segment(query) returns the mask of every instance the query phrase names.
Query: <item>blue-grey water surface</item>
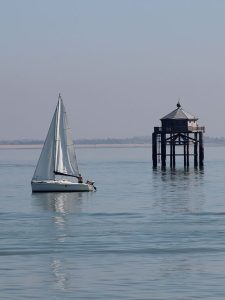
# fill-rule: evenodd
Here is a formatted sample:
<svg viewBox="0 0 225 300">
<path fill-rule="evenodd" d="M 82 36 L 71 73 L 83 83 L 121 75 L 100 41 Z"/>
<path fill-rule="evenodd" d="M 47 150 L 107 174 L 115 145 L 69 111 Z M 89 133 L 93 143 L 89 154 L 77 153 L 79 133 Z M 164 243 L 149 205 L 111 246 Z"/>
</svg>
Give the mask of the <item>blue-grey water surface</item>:
<svg viewBox="0 0 225 300">
<path fill-rule="evenodd" d="M 93 193 L 57 193 L 31 194 L 30 182 L 41 149 L 0 149 L 0 299 L 105 299 L 109 300 L 120 299 L 135 300 L 150 299 L 169 299 L 173 300 L 188 299 L 225 299 L 225 147 L 205 147 L 205 170 L 195 170 L 191 165 L 189 171 L 185 171 L 180 164 L 175 171 L 158 169 L 153 171 L 151 163 L 151 152 L 149 148 L 90 148 L 76 149 L 81 173 L 90 179 L 94 179 L 98 190 Z"/>
</svg>

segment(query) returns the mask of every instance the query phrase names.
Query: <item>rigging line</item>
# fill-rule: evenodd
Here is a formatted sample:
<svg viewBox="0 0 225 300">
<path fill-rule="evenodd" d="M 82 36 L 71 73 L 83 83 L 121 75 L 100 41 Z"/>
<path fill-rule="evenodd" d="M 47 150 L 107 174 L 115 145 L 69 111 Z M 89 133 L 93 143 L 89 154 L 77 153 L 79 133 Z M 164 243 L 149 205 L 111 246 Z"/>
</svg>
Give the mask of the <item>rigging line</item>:
<svg viewBox="0 0 225 300">
<path fill-rule="evenodd" d="M 78 177 L 75 175 L 69 174 L 56 171 L 54 171 L 54 174 L 59 175 L 61 175 L 73 177 Z"/>
</svg>

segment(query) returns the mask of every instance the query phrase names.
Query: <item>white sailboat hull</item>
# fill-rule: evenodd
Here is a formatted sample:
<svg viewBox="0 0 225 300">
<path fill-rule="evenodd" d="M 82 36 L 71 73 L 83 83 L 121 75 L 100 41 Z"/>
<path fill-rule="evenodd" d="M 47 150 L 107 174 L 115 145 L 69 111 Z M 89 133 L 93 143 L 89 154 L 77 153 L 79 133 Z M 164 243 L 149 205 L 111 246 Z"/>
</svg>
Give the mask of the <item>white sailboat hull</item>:
<svg viewBox="0 0 225 300">
<path fill-rule="evenodd" d="M 35 181 L 33 180 L 31 183 L 32 188 L 32 192 L 85 192 L 94 191 L 94 187 L 93 184 L 81 183 L 76 183 L 68 181 L 62 180 L 59 181 L 59 180 Z"/>
</svg>

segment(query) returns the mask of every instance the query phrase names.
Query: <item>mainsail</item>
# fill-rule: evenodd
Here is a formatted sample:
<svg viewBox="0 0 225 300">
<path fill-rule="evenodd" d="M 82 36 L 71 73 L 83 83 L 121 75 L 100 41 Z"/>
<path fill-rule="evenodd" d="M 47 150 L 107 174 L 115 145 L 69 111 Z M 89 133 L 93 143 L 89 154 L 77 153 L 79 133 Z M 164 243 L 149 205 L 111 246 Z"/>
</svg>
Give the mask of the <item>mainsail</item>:
<svg viewBox="0 0 225 300">
<path fill-rule="evenodd" d="M 57 175 L 70 176 L 75 177 L 79 175 L 78 165 L 77 163 L 73 141 L 71 129 L 69 126 L 68 120 L 63 102 L 60 95 L 59 96 L 58 103 L 52 120 L 37 166 L 32 180 L 55 180 Z"/>
</svg>

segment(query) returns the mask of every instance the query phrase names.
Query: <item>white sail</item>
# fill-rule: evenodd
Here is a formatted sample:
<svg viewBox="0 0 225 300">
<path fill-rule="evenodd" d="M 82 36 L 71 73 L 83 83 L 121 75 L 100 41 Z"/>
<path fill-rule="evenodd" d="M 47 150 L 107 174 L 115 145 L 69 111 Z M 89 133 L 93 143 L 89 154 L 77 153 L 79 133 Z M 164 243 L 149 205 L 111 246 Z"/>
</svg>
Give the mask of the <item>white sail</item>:
<svg viewBox="0 0 225 300">
<path fill-rule="evenodd" d="M 71 129 L 69 125 L 64 105 L 61 98 L 60 96 L 57 108 L 56 132 L 55 134 L 56 138 L 55 159 L 55 173 L 67 176 L 71 176 L 75 177 L 79 175 L 78 165 L 77 163 Z"/>
<path fill-rule="evenodd" d="M 55 149 L 55 135 L 56 115 L 56 110 L 52 119 L 44 145 L 38 161 L 36 169 L 33 176 L 32 180 L 46 180 L 55 179 L 54 169 L 55 165 L 55 153 L 54 155 Z"/>
<path fill-rule="evenodd" d="M 71 130 L 69 126 L 64 105 L 60 96 L 47 136 L 36 168 L 32 180 L 54 180 L 57 175 L 70 176 L 77 177 L 79 173 L 75 152 L 72 136 Z"/>
</svg>

